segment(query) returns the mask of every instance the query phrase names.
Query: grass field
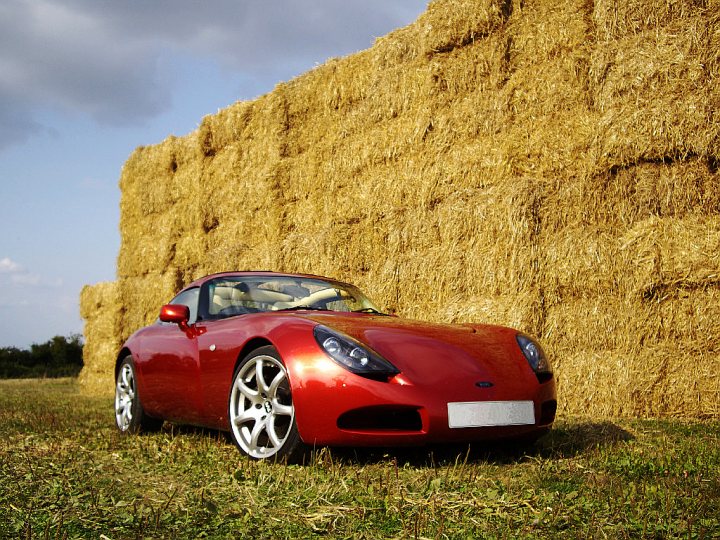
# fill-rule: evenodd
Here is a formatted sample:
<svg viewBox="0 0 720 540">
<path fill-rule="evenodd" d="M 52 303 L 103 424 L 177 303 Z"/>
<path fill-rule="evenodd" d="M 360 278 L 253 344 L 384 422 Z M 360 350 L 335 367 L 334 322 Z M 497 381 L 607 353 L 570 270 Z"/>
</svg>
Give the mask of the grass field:
<svg viewBox="0 0 720 540">
<path fill-rule="evenodd" d="M 111 400 L 81 396 L 73 379 L 0 381 L 0 538 L 291 538 L 319 536 L 340 538 L 717 538 L 720 534 L 720 424 L 716 422 L 685 422 L 666 420 L 624 420 L 560 419 L 550 435 L 525 452 L 502 448 L 438 448 L 397 451 L 320 450 L 306 467 L 252 462 L 242 458 L 223 433 L 168 425 L 159 434 L 123 437 L 114 429 Z"/>
</svg>

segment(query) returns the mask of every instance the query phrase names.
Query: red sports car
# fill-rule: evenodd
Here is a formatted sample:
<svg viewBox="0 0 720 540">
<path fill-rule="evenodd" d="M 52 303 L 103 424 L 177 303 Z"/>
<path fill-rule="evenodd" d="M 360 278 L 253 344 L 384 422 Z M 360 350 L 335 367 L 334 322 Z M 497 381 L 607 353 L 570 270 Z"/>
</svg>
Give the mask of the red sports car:
<svg viewBox="0 0 720 540">
<path fill-rule="evenodd" d="M 159 321 L 132 334 L 117 357 L 115 410 L 117 426 L 123 432 L 158 429 L 164 420 L 227 430 L 240 450 L 251 457 L 297 460 L 308 447 L 321 446 L 392 446 L 514 438 L 530 440 L 548 432 L 555 418 L 557 389 L 550 365 L 537 341 L 511 328 L 477 324 L 443 325 L 402 319 L 382 313 L 362 292 L 352 285 L 317 276 L 256 272 L 229 272 L 207 276 L 189 285 L 160 310 Z"/>
</svg>

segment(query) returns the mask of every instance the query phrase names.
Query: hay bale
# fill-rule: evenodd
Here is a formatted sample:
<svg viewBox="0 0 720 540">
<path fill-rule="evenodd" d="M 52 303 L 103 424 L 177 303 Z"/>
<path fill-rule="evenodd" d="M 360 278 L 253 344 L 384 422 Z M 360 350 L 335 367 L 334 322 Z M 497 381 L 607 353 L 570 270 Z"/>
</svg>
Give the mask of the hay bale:
<svg viewBox="0 0 720 540">
<path fill-rule="evenodd" d="M 415 26 L 420 28 L 420 41 L 423 52 L 428 56 L 448 52 L 456 48 L 465 46 L 477 40 L 483 39 L 505 22 L 512 9 L 511 3 L 500 0 L 451 0 L 442 2 L 437 1 L 429 4 L 427 10 L 418 20 Z"/>
<path fill-rule="evenodd" d="M 601 151 L 611 164 L 620 166 L 641 161 L 692 156 L 717 156 L 720 152 L 720 123 L 717 118 L 720 101 L 720 63 L 718 57 L 720 11 L 714 3 L 635 1 L 622 4 L 609 0 L 595 3 L 594 17 L 599 42 L 592 55 L 593 101 L 603 114 L 600 121 Z"/>
<path fill-rule="evenodd" d="M 682 350 L 686 351 L 683 355 L 691 362 L 695 361 L 693 357 L 688 351 L 700 350 L 707 354 L 720 355 L 720 340 L 718 340 L 720 322 L 720 289 L 716 286 L 708 286 L 695 289 L 680 289 L 673 291 L 668 291 L 662 300 L 655 303 L 658 321 L 656 335 L 661 339 L 675 344 Z"/>
<path fill-rule="evenodd" d="M 153 273 L 138 277 L 127 277 L 119 281 L 117 292 L 119 305 L 123 307 L 120 311 L 120 330 L 118 338 L 122 344 L 135 330 L 150 324 L 157 319 L 161 306 L 171 299 L 182 286 L 181 275 L 176 269 L 171 268 L 163 273 Z M 132 306 L 131 310 L 124 307 Z"/>
<path fill-rule="evenodd" d="M 113 393 L 114 385 L 114 364 L 121 345 L 121 330 L 122 326 L 120 316 L 122 309 L 119 297 L 117 282 L 105 282 L 83 287 L 80 297 L 80 313 L 85 322 L 84 333 L 86 340 L 83 350 L 83 360 L 84 366 L 79 377 L 80 386 L 84 393 L 100 395 Z"/>
<path fill-rule="evenodd" d="M 604 294 L 585 298 L 573 297 L 562 302 L 548 306 L 545 320 L 544 333 L 551 348 L 558 350 L 566 350 L 571 349 L 595 351 L 613 350 L 634 350 L 642 345 L 654 331 L 657 314 L 653 306 L 639 300 L 608 292 Z M 578 318 L 582 319 L 582 324 L 578 324 Z M 563 358 L 558 358 L 558 362 L 563 362 Z"/>
<path fill-rule="evenodd" d="M 720 217 L 690 215 L 683 218 L 650 218 L 639 223 L 624 235 L 622 249 L 633 254 L 634 268 L 631 279 L 638 294 L 645 298 L 662 300 L 670 293 L 677 290 L 703 290 L 720 286 Z"/>
<path fill-rule="evenodd" d="M 688 350 L 679 348 L 674 342 L 661 342 L 652 346 L 634 350 L 615 349 L 605 350 L 557 350 L 564 360 L 556 371 L 559 382 L 559 412 L 576 414 L 583 410 L 592 412 L 595 417 L 652 417 L 659 416 L 672 417 L 717 418 L 720 413 L 720 376 L 717 372 L 717 353 L 710 353 L 697 349 L 691 351 L 692 362 L 688 362 Z"/>
</svg>

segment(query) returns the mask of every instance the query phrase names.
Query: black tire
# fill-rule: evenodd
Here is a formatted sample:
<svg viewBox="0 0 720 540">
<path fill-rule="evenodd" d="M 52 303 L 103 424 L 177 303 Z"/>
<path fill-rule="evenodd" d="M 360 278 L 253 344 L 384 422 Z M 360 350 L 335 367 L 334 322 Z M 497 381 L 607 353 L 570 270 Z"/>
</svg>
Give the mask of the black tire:
<svg viewBox="0 0 720 540">
<path fill-rule="evenodd" d="M 115 415 L 116 425 L 121 433 L 137 433 L 141 431 L 150 432 L 157 431 L 162 427 L 163 421 L 146 415 L 143 408 L 137 391 L 135 370 L 132 358 L 130 354 L 121 361 L 116 378 L 115 405 Z"/>
<path fill-rule="evenodd" d="M 269 459 L 274 461 L 301 462 L 306 449 L 298 433 L 290 384 L 287 375 L 287 371 L 277 351 L 271 346 L 263 346 L 249 353 L 240 363 L 234 373 L 228 402 L 228 415 L 232 440 L 242 453 L 256 460 Z"/>
</svg>

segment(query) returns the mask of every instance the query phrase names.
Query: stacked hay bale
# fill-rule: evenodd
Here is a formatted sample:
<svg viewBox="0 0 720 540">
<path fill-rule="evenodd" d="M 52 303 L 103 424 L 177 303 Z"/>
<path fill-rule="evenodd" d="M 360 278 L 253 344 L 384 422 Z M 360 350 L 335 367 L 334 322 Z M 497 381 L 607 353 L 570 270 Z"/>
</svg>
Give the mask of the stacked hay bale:
<svg viewBox="0 0 720 540">
<path fill-rule="evenodd" d="M 659 415 L 720 417 L 720 380 L 716 374 L 720 345 L 720 176 L 718 172 L 720 83 L 720 5 L 715 1 L 567 1 L 438 0 L 413 24 L 379 39 L 371 49 L 319 67 L 252 102 L 241 102 L 204 119 L 197 132 L 134 152 L 121 174 L 121 250 L 118 263 L 119 341 L 155 318 L 160 305 L 191 278 L 226 269 L 270 269 L 324 274 L 355 282 L 381 304 L 397 308 L 403 316 L 442 321 L 476 321 L 511 325 L 540 336 L 552 355 L 560 381 L 561 412 L 603 415 Z M 92 331 L 93 311 L 86 309 L 88 344 L 99 338 Z M 88 366 L 102 361 L 89 355 Z"/>
<path fill-rule="evenodd" d="M 86 322 L 84 331 L 86 342 L 83 349 L 84 366 L 78 378 L 82 388 L 89 392 L 100 393 L 108 391 L 109 377 L 114 374 L 115 360 L 122 344 L 120 338 L 122 333 L 121 326 L 121 314 L 123 310 L 118 297 L 118 282 L 105 282 L 83 287 L 80 297 L 81 315 Z"/>
</svg>

